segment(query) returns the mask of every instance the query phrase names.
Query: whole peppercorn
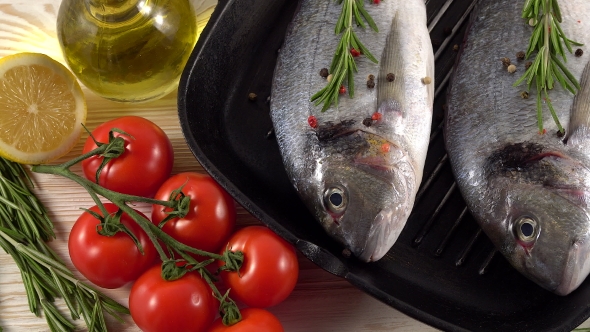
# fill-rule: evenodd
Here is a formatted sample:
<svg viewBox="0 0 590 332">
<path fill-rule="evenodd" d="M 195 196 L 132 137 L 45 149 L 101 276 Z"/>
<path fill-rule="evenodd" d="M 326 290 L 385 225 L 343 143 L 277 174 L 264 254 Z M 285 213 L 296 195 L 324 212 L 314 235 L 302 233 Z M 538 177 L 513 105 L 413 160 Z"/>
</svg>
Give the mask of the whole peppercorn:
<svg viewBox="0 0 590 332">
<path fill-rule="evenodd" d="M 521 91 L 521 97 L 524 99 L 528 99 L 529 97 L 529 93 L 527 91 L 523 91 L 522 93 Z"/>
<path fill-rule="evenodd" d="M 362 120 L 363 125 L 364 125 L 368 127 L 370 127 L 372 125 L 373 121 L 371 118 L 366 118 Z"/>
<path fill-rule="evenodd" d="M 367 87 L 371 89 L 375 87 L 375 81 L 373 80 L 367 80 Z"/>
<path fill-rule="evenodd" d="M 528 69 L 531 65 L 532 67 L 532 62 L 530 61 L 529 61 L 525 63 L 525 69 Z"/>
<path fill-rule="evenodd" d="M 318 123 L 317 122 L 317 118 L 315 116 L 311 115 L 310 115 L 307 120 L 308 123 L 310 127 L 315 128 L 317 128 Z"/>
<path fill-rule="evenodd" d="M 565 132 L 559 131 L 559 129 L 556 133 L 556 136 L 559 138 L 563 138 L 565 136 Z"/>
<path fill-rule="evenodd" d="M 324 78 L 327 78 L 329 74 L 328 69 L 326 68 L 322 68 L 319 73 L 320 76 Z"/>
<path fill-rule="evenodd" d="M 511 65 L 511 62 L 509 58 L 505 57 L 504 57 L 500 59 L 502 63 L 505 67 L 507 67 Z"/>
<path fill-rule="evenodd" d="M 510 73 L 514 73 L 516 70 L 517 69 L 515 65 L 512 64 L 507 67 L 507 71 Z"/>
<path fill-rule="evenodd" d="M 382 119 L 382 114 L 378 112 L 376 112 L 372 114 L 371 119 L 375 121 L 378 121 Z"/>
<path fill-rule="evenodd" d="M 393 82 L 395 79 L 395 75 L 392 73 L 388 73 L 386 76 L 386 80 L 389 82 Z"/>
<path fill-rule="evenodd" d="M 575 52 L 575 56 L 578 57 L 579 57 L 583 55 L 583 50 L 581 49 L 577 49 Z"/>
<path fill-rule="evenodd" d="M 525 52 L 521 51 L 516 54 L 517 59 L 521 61 L 525 59 L 525 54 L 526 56 Z"/>
<path fill-rule="evenodd" d="M 374 80 L 375 78 L 376 77 L 372 74 L 368 75 L 367 79 L 370 80 Z"/>
</svg>

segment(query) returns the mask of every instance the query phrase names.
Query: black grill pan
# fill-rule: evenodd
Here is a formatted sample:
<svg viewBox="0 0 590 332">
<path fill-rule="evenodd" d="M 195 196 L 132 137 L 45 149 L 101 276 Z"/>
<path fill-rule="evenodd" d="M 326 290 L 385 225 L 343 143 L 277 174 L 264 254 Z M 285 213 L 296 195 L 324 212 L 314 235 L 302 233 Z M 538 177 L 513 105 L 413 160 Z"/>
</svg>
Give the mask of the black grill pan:
<svg viewBox="0 0 590 332">
<path fill-rule="evenodd" d="M 577 291 L 563 298 L 544 290 L 520 275 L 495 250 L 467 210 L 453 178 L 442 138 L 445 96 L 450 74 L 474 4 L 472 0 L 427 0 L 428 23 L 436 58 L 436 88 L 435 111 L 424 177 L 413 212 L 397 243 L 379 262 L 367 264 L 342 254 L 342 247 L 326 235 L 300 200 L 289 182 L 282 164 L 277 144 L 272 135 L 268 101 L 275 61 L 287 27 L 298 5 L 296 0 L 220 0 L 184 71 L 178 91 L 178 110 L 182 131 L 191 150 L 201 164 L 243 207 L 284 238 L 295 245 L 304 255 L 324 269 L 346 279 L 360 289 L 389 305 L 415 318 L 442 330 L 461 331 L 570 331 L 590 316 L 590 283 L 585 281 Z M 248 93 L 255 93 L 258 99 L 250 101 Z"/>
</svg>

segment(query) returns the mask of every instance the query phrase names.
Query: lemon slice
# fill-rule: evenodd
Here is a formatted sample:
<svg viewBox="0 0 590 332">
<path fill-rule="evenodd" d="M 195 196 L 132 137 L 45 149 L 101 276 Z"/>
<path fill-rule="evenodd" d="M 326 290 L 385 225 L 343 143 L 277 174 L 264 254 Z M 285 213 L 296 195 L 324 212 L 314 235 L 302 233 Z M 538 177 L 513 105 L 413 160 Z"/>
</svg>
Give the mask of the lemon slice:
<svg viewBox="0 0 590 332">
<path fill-rule="evenodd" d="M 87 112 L 85 99 L 82 91 L 76 79 L 68 69 L 58 62 L 43 54 L 35 53 L 21 53 L 0 58 L 0 155 L 8 159 L 25 164 L 38 164 L 45 163 L 63 156 L 72 149 L 81 135 Z"/>
</svg>

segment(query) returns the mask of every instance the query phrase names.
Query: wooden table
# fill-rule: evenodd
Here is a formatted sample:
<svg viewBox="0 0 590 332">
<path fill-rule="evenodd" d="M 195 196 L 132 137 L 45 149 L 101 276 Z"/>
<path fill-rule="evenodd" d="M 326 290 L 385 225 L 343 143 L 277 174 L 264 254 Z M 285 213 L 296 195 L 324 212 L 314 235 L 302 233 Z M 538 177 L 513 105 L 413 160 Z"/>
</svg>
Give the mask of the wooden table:
<svg viewBox="0 0 590 332">
<path fill-rule="evenodd" d="M 325 271 L 300 255 L 300 276 L 294 292 L 286 301 L 270 309 L 282 322 L 287 332 L 300 331 L 434 331 L 435 329 L 413 319 L 382 303 L 352 286 L 348 282 Z M 63 57 L 56 37 L 55 26 L 57 13 L 61 0 L 0 0 L 0 57 L 24 51 L 44 53 L 63 63 Z M 135 105 L 119 104 L 101 98 L 83 87 L 88 107 L 87 126 L 92 129 L 102 122 L 122 115 L 139 115 L 154 121 L 170 136 L 175 153 L 175 165 L 172 172 L 193 171 L 204 172 L 185 144 L 178 122 L 175 93 L 153 102 Z M 69 230 L 80 213 L 79 208 L 86 208 L 94 205 L 87 193 L 80 187 L 66 179 L 48 175 L 35 174 L 36 192 L 46 206 L 55 225 L 57 238 L 50 244 L 73 270 L 67 251 L 66 242 Z M 49 331 L 44 319 L 34 316 L 28 309 L 26 297 L 19 271 L 9 255 L 0 252 L 0 325 L 7 331 Z M 129 287 L 103 291 L 126 306 Z M 240 206 L 238 212 L 238 224 L 243 225 L 260 223 Z M 129 316 L 125 324 L 111 323 L 112 331 L 139 331 Z M 215 0 L 192 0 L 198 12 L 204 12 L 214 6 Z M 78 144 L 62 161 L 80 154 L 86 134 Z M 140 205 L 139 210 L 149 214 L 149 207 Z M 79 321 L 80 330 L 84 329 L 83 321 Z M 79 166 L 72 169 L 81 174 Z M 85 280 L 79 273 L 74 272 L 81 280 Z M 581 326 L 590 326 L 588 321 Z"/>
</svg>

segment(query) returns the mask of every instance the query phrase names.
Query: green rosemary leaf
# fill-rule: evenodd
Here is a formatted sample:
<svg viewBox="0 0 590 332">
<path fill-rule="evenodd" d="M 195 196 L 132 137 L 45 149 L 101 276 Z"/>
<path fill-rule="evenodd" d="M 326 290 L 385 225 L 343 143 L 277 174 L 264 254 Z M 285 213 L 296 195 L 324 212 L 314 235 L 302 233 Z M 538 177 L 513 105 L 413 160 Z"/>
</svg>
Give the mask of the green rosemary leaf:
<svg viewBox="0 0 590 332">
<path fill-rule="evenodd" d="M 79 307 L 79 311 L 87 326 L 95 324 L 92 321 L 92 296 L 87 294 L 87 291 L 78 287 L 78 291 L 73 294 Z"/>
<path fill-rule="evenodd" d="M 77 308 L 74 304 L 71 294 L 71 289 L 66 289 L 68 288 L 60 278 L 58 274 L 56 273 L 54 269 L 50 268 L 49 270 L 53 279 L 67 306 L 71 314 L 72 319 L 80 319 Z"/>
<path fill-rule="evenodd" d="M 563 74 L 559 72 L 559 68 L 557 66 L 554 62 L 551 62 L 552 70 L 553 73 L 555 78 L 561 86 L 565 87 L 567 90 L 575 94 L 575 91 L 569 82 L 566 81 L 564 76 Z"/>
<path fill-rule="evenodd" d="M 553 0 L 551 1 L 553 16 L 557 22 L 561 23 L 562 22 L 562 18 L 560 8 L 557 0 Z"/>
<path fill-rule="evenodd" d="M 547 105 L 550 111 L 550 113 L 557 126 L 559 131 L 561 132 L 565 131 L 564 130 L 559 120 L 547 93 L 548 92 L 545 92 L 546 100 Z"/>
<path fill-rule="evenodd" d="M 53 304 L 46 300 L 41 300 L 41 304 L 45 314 L 47 320 L 51 327 L 53 327 L 58 331 L 72 331 L 75 329 L 75 325 L 66 319 L 57 309 Z"/>
<path fill-rule="evenodd" d="M 356 34 L 352 33 L 351 36 L 350 43 L 352 47 L 353 48 L 359 51 L 362 51 L 360 42 L 358 40 L 356 36 Z M 353 61 L 354 63 L 354 60 Z"/>
<path fill-rule="evenodd" d="M 581 88 L 579 83 L 577 80 L 559 59 L 555 55 L 551 55 L 551 59 L 561 70 L 561 71 L 568 79 L 574 86 L 578 91 Z"/>
<path fill-rule="evenodd" d="M 541 96 L 540 92 L 538 93 L 537 94 L 537 119 L 539 132 L 542 132 L 543 130 L 543 120 L 542 111 Z M 537 91 L 540 91 L 540 87 L 538 83 L 537 86 Z"/>
<path fill-rule="evenodd" d="M 533 3 L 535 3 L 531 0 L 526 0 L 524 5 L 523 7 L 522 18 L 528 18 L 531 11 L 533 7 Z"/>
<path fill-rule="evenodd" d="M 3 204 L 10 207 L 14 209 L 18 209 L 19 208 L 15 203 L 11 201 L 6 198 L 5 199 L 5 195 L 1 195 L 0 198 L 0 204 Z"/>
<path fill-rule="evenodd" d="M 569 43 L 570 43 L 575 46 L 582 46 L 585 44 L 577 42 L 567 38 L 564 35 L 563 39 L 567 39 Z"/>
<path fill-rule="evenodd" d="M 365 57 L 371 61 L 375 63 L 378 63 L 377 59 L 373 56 L 369 50 L 362 44 L 356 35 L 355 33 L 354 35 L 353 33 L 351 42 L 354 41 L 358 46 L 360 50 Z"/>
<path fill-rule="evenodd" d="M 356 72 L 356 66 L 349 66 L 348 69 L 348 75 L 347 73 L 348 79 L 348 90 L 350 98 L 353 98 L 354 96 L 354 72 Z"/>
<path fill-rule="evenodd" d="M 530 39 L 529 46 L 526 53 L 526 58 L 527 58 L 534 52 L 536 48 L 542 32 L 542 26 L 539 24 L 537 24 L 534 29 L 532 35 Z"/>
<path fill-rule="evenodd" d="M 366 21 L 373 31 L 378 32 L 379 30 L 377 26 L 374 21 L 370 15 L 366 10 L 364 7 L 364 4 L 362 0 L 356 0 L 358 5 L 358 10 Z"/>
<path fill-rule="evenodd" d="M 357 5 L 353 7 L 353 11 L 356 24 L 361 28 L 363 29 L 365 28 L 365 24 L 361 16 L 359 9 L 359 4 L 358 0 L 356 0 L 354 1 L 358 4 Z"/>
<path fill-rule="evenodd" d="M 553 54 L 560 54 L 566 62 L 566 58 L 558 33 L 550 33 L 550 37 L 551 45 L 553 49 Z M 556 26 L 556 22 L 553 20 L 551 20 L 551 29 L 553 30 L 557 30 Z"/>
</svg>

